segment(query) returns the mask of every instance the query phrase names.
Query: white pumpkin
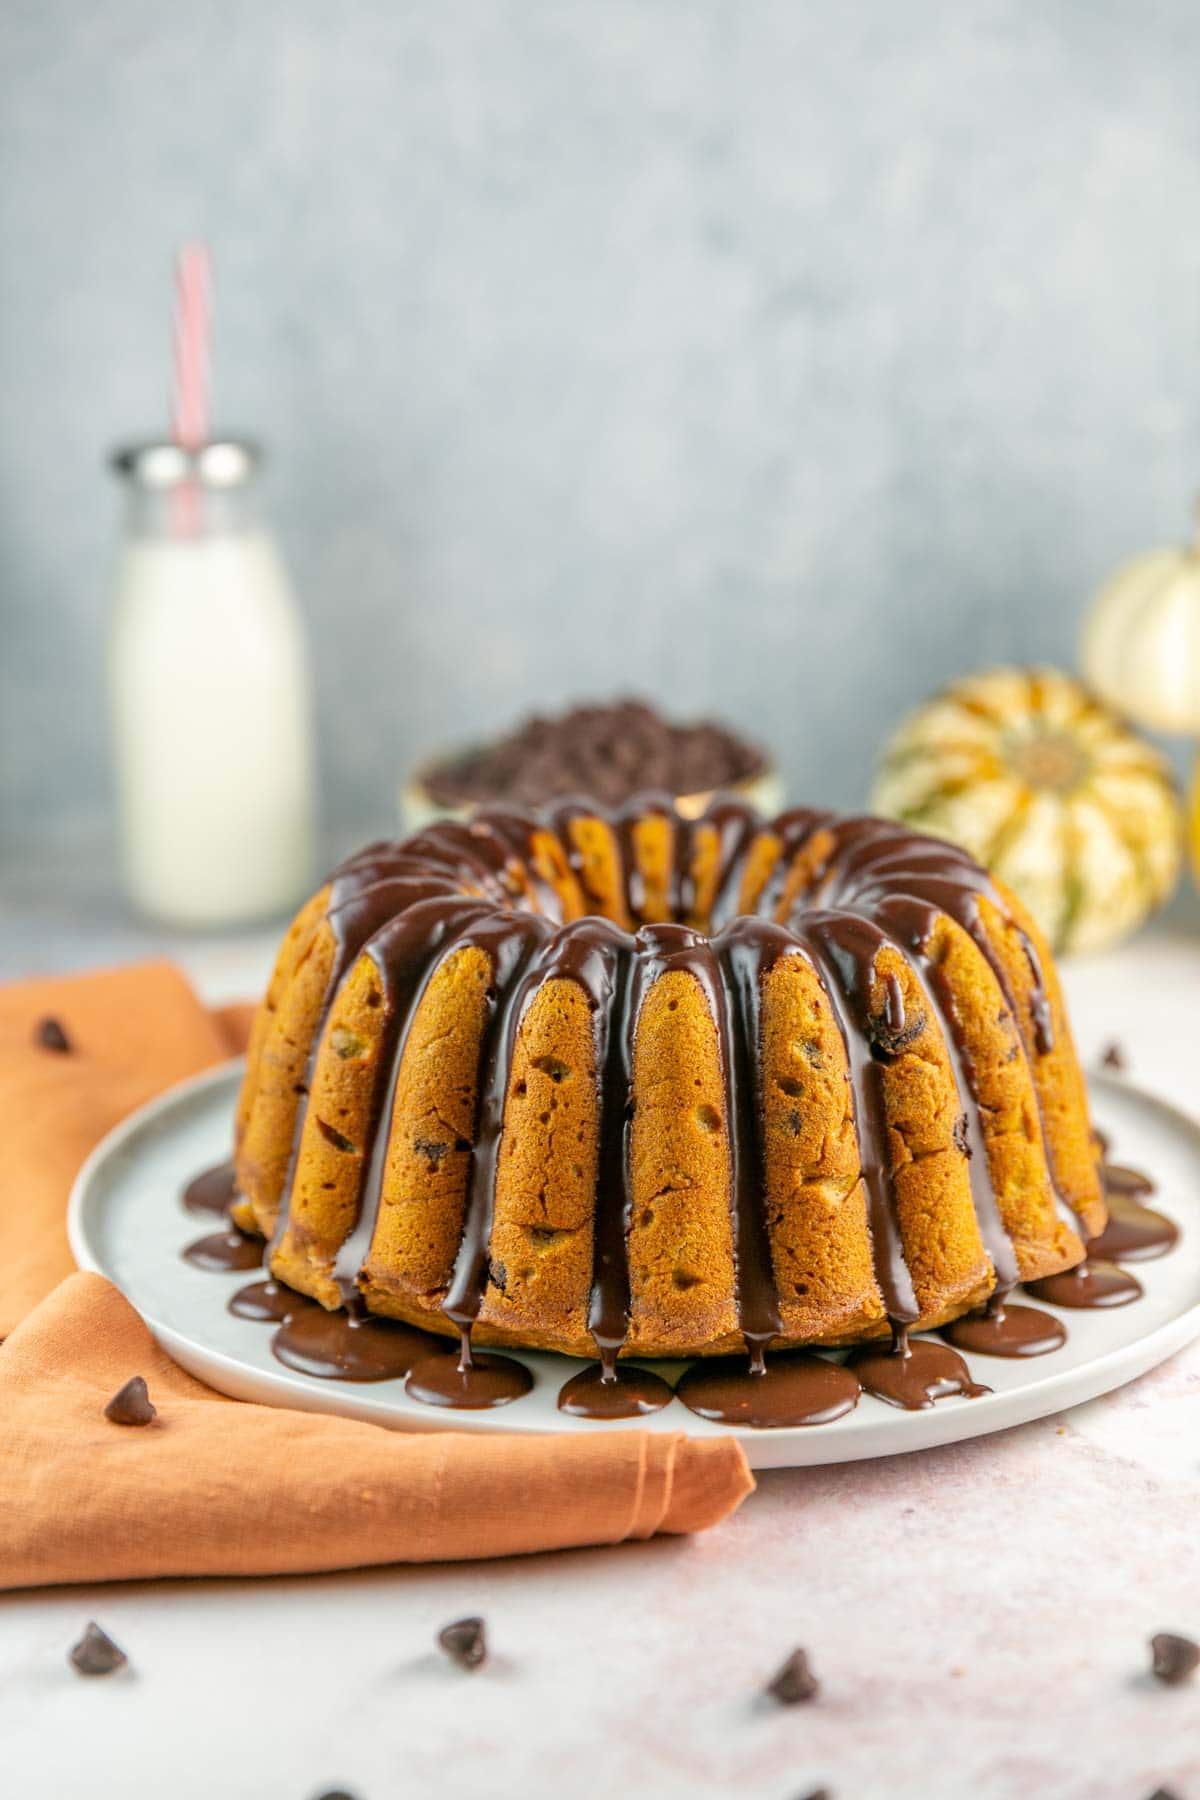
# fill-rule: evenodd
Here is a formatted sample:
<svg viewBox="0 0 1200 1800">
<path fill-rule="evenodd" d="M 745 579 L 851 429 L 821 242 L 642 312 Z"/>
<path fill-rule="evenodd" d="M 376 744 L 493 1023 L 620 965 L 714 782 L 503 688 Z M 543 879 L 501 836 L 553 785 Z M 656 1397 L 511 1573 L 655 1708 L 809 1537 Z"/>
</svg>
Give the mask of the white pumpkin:
<svg viewBox="0 0 1200 1800">
<path fill-rule="evenodd" d="M 886 747 L 872 797 L 873 810 L 960 843 L 1011 887 L 1030 909 L 1057 951 L 1097 949 L 1130 934 L 1175 886 L 1181 858 L 1182 817 L 1172 775 L 1165 759 L 1068 675 L 1052 669 L 1005 668 L 967 677 L 920 708 L 904 722 Z"/>
<path fill-rule="evenodd" d="M 1087 680 L 1102 699 L 1139 723 L 1168 732 L 1200 732 L 1200 532 L 1189 547 L 1153 550 L 1124 564 L 1096 594 L 1084 624 L 1080 647 L 1081 667 Z"/>
</svg>

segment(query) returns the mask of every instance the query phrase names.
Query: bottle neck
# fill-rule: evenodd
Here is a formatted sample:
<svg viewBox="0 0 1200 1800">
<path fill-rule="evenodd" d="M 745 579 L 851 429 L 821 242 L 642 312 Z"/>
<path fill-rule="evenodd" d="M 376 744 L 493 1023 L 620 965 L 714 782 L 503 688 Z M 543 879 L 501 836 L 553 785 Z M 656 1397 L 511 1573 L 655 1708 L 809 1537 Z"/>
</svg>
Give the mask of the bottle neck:
<svg viewBox="0 0 1200 1800">
<path fill-rule="evenodd" d="M 231 486 L 212 486 L 191 478 L 168 488 L 155 488 L 133 480 L 127 483 L 123 526 L 127 537 L 202 540 L 246 532 L 262 522 L 258 483 L 250 479 Z"/>
</svg>

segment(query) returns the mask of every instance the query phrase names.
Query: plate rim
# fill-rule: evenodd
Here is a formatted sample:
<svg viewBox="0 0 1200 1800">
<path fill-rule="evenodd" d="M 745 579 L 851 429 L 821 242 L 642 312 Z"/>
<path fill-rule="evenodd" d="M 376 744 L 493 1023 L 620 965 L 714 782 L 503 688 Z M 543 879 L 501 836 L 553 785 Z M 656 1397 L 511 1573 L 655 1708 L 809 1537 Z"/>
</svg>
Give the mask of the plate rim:
<svg viewBox="0 0 1200 1800">
<path fill-rule="evenodd" d="M 67 1204 L 66 1229 L 70 1250 L 79 1269 L 100 1274 L 119 1290 L 173 1361 L 208 1386 L 216 1385 L 200 1367 L 220 1370 L 234 1385 L 216 1390 L 241 1399 L 352 1418 L 399 1430 L 555 1435 L 554 1419 L 523 1420 L 507 1414 L 507 1408 L 477 1415 L 436 1412 L 381 1417 L 376 1409 L 355 1408 L 356 1384 L 329 1383 L 316 1389 L 313 1379 L 282 1366 L 265 1372 L 217 1346 L 206 1344 L 145 1308 L 124 1289 L 91 1242 L 86 1219 L 92 1189 L 133 1141 L 172 1114 L 239 1079 L 247 1058 L 241 1054 L 175 1083 L 118 1121 L 89 1152 L 73 1181 Z M 835 1458 L 803 1457 L 803 1466 L 822 1466 L 941 1447 L 1041 1419 L 1126 1385 L 1200 1336 L 1200 1296 L 1144 1335 L 1057 1371 L 1049 1370 L 1018 1389 L 1001 1389 L 970 1401 L 908 1413 L 888 1407 L 895 1423 L 909 1421 L 903 1438 L 884 1449 L 855 1446 L 854 1439 L 839 1434 Z M 733 1435 L 755 1467 L 802 1466 L 786 1453 L 799 1442 L 819 1446 L 821 1429 L 790 1427 L 768 1430 L 728 1427 L 701 1419 L 683 1409 L 675 1429 L 695 1438 Z M 1187 1137 L 1200 1162 L 1200 1118 L 1122 1076 L 1099 1070 L 1087 1073 L 1088 1090 L 1135 1102 Z M 588 1431 L 644 1430 L 650 1421 L 585 1421 Z M 513 1350 L 510 1354 L 542 1358 L 555 1353 Z M 949 1436 L 942 1423 L 948 1415 L 960 1423 Z M 1016 1409 L 1020 1417 L 1000 1419 L 994 1415 Z M 1129 1366 L 1118 1380 L 1109 1376 Z M 574 1432 L 578 1421 L 560 1429 Z"/>
</svg>

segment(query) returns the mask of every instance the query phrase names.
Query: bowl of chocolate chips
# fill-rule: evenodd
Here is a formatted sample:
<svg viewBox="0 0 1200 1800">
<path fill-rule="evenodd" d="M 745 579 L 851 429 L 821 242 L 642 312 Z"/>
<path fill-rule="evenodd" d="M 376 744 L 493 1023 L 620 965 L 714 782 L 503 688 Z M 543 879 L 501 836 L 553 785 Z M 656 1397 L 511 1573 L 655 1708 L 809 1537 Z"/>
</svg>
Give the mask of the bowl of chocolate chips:
<svg viewBox="0 0 1200 1800">
<path fill-rule="evenodd" d="M 615 810 L 639 792 L 670 793 L 683 816 L 699 817 L 715 792 L 734 792 L 768 814 L 781 808 L 784 796 L 781 778 L 764 751 L 725 724 L 714 721 L 679 722 L 669 720 L 643 699 L 623 699 L 611 702 L 580 704 L 557 716 L 532 716 L 502 739 L 444 754 L 423 766 L 401 789 L 400 806 L 403 828 L 411 833 L 438 816 L 467 817 L 477 806 L 542 807 L 581 794 Z"/>
</svg>

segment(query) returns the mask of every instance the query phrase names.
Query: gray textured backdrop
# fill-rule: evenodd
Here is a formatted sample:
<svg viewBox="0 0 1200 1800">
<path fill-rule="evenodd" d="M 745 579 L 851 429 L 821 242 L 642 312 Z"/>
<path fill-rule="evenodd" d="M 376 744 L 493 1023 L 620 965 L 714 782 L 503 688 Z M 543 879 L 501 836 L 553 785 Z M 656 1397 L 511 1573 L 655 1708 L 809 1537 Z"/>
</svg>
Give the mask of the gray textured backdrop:
<svg viewBox="0 0 1200 1800">
<path fill-rule="evenodd" d="M 311 622 L 326 810 L 365 830 L 389 818 L 395 771 L 429 745 L 503 725 L 531 701 L 634 688 L 742 720 L 777 747 L 798 788 L 841 802 L 861 799 L 878 735 L 932 683 L 988 658 L 1071 657 L 1082 598 L 1115 558 L 1181 530 L 1200 474 L 1200 26 L 1194 0 L 807 4 L 797 0 L 464 0 L 162 5 L 160 0 L 9 0 L 0 19 L 0 817 L 12 840 L 101 823 L 107 806 L 99 656 L 116 504 L 101 463 L 113 439 L 162 427 L 168 382 L 169 253 L 182 235 L 211 237 L 218 277 L 217 414 L 272 446 L 274 515 Z"/>
</svg>

